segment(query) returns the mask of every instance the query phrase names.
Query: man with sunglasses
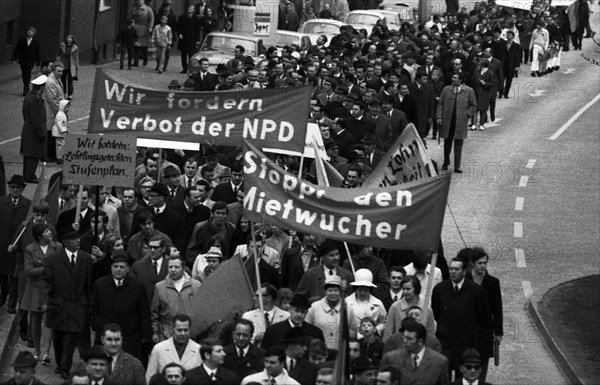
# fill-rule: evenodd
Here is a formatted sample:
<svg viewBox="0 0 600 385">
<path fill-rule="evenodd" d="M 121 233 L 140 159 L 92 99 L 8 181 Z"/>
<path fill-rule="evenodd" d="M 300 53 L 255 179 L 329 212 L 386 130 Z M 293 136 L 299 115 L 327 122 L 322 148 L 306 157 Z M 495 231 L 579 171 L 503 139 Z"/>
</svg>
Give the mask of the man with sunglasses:
<svg viewBox="0 0 600 385">
<path fill-rule="evenodd" d="M 460 370 L 462 374 L 463 378 L 455 381 L 450 384 L 453 385 L 468 385 L 472 384 L 485 385 L 491 385 L 486 382 L 478 382 L 482 371 L 482 360 L 480 355 L 476 349 L 469 348 L 463 353 L 460 365 Z"/>
</svg>

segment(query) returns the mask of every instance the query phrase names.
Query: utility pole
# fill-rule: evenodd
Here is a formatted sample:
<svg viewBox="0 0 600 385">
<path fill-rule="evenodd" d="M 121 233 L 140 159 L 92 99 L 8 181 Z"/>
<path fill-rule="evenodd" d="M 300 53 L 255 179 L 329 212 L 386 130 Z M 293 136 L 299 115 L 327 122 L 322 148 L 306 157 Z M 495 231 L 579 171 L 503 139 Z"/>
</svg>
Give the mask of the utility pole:
<svg viewBox="0 0 600 385">
<path fill-rule="evenodd" d="M 419 22 L 423 24 L 430 20 L 431 15 L 432 1 L 433 0 L 419 0 L 418 14 L 419 16 Z"/>
</svg>

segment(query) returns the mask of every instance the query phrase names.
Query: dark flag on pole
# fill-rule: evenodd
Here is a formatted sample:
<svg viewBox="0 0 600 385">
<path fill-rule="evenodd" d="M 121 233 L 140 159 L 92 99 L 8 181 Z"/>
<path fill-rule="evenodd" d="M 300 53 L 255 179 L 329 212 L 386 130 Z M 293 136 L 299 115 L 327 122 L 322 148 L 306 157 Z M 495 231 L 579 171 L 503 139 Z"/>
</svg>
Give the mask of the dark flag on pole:
<svg viewBox="0 0 600 385">
<path fill-rule="evenodd" d="M 334 367 L 333 385 L 345 385 L 348 381 L 348 344 L 349 334 L 348 323 L 347 308 L 344 299 L 342 299 L 341 304 L 338 337 L 338 343 L 337 352 Z"/>
</svg>

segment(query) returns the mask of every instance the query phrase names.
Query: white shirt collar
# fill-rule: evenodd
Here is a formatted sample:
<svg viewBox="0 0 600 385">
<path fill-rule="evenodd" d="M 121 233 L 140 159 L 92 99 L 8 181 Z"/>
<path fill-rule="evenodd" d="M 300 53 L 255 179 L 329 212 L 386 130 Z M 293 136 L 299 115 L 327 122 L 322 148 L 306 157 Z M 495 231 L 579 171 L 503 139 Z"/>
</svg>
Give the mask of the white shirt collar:
<svg viewBox="0 0 600 385">
<path fill-rule="evenodd" d="M 329 273 L 331 269 L 332 272 L 333 270 L 333 275 L 337 275 L 337 267 L 332 269 L 329 268 L 324 265 L 323 264 L 324 273 L 326 277 L 330 275 Z"/>
<path fill-rule="evenodd" d="M 402 297 L 402 292 L 403 294 L 402 288 L 398 293 L 394 293 L 390 288 L 390 295 L 393 300 L 396 295 L 398 298 L 399 301 Z"/>
<path fill-rule="evenodd" d="M 470 383 L 465 379 L 463 378 L 461 383 L 464 385 L 477 385 L 479 384 L 478 380 L 473 381 L 475 382 Z"/>
<path fill-rule="evenodd" d="M 214 373 L 216 377 L 218 367 L 217 369 L 210 369 L 209 366 L 208 368 L 204 362 L 202 365 L 204 369 L 210 377 L 211 375 L 212 377 L 212 373 Z"/>
<path fill-rule="evenodd" d="M 453 286 L 453 287 L 457 285 L 459 289 L 459 291 L 462 287 L 465 281 L 464 277 L 459 283 L 456 283 L 452 282 Z"/>
<path fill-rule="evenodd" d="M 155 213 L 158 209 L 158 213 L 163 213 L 166 207 L 166 204 L 162 204 L 164 205 L 160 207 L 154 207 L 154 208 Z"/>
</svg>

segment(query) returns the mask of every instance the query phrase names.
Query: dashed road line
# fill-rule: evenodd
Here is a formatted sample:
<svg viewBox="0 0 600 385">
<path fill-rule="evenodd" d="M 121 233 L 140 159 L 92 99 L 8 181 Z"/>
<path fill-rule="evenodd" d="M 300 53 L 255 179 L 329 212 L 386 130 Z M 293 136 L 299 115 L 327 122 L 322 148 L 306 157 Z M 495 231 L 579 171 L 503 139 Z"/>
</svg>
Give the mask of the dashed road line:
<svg viewBox="0 0 600 385">
<path fill-rule="evenodd" d="M 522 222 L 515 222 L 514 225 L 514 237 L 517 238 L 522 238 L 523 234 L 523 226 Z"/>
<path fill-rule="evenodd" d="M 528 182 L 529 176 L 521 176 L 519 184 L 519 187 L 526 187 Z"/>
<path fill-rule="evenodd" d="M 533 295 L 533 290 L 530 282 L 528 281 L 522 281 L 522 286 L 525 297 L 525 298 L 530 299 Z"/>
<path fill-rule="evenodd" d="M 520 248 L 515 248 L 515 258 L 517 266 L 517 267 L 522 268 L 526 268 L 526 263 L 524 250 Z"/>
<path fill-rule="evenodd" d="M 521 211 L 523 210 L 524 202 L 524 198 L 522 197 L 517 197 L 515 203 L 515 211 Z"/>
<path fill-rule="evenodd" d="M 530 159 L 526 165 L 526 168 L 531 169 L 535 166 L 536 162 L 536 159 Z"/>
<path fill-rule="evenodd" d="M 561 127 L 548 139 L 551 140 L 556 140 L 563 132 L 569 128 L 571 124 L 575 122 L 583 113 L 599 100 L 600 100 L 600 93 L 597 95 L 574 115 Z"/>
<path fill-rule="evenodd" d="M 9 143 L 20 139 L 20 135 L 19 137 L 16 137 L 2 141 L 1 140 L 0 145 L 8 144 Z"/>
</svg>

